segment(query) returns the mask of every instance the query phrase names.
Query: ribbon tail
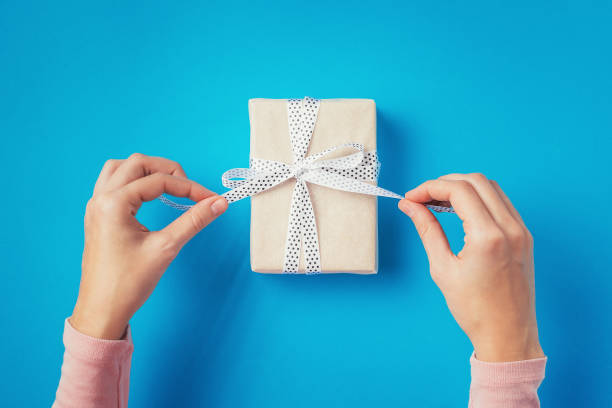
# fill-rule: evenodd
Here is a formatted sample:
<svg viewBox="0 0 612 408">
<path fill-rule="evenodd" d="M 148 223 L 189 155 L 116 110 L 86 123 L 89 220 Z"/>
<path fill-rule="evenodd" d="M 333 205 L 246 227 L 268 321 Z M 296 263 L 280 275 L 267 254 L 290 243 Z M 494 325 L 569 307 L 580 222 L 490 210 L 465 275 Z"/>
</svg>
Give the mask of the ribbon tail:
<svg viewBox="0 0 612 408">
<path fill-rule="evenodd" d="M 303 176 L 306 181 L 331 188 L 344 191 L 400 199 L 405 197 L 393 192 L 357 179 L 350 178 L 322 169 L 318 169 L 309 172 Z M 454 207 L 449 207 L 433 204 L 424 203 L 425 207 L 437 212 L 442 212 L 455 213 Z"/>
<path fill-rule="evenodd" d="M 274 173 L 261 175 L 248 180 L 243 184 L 233 189 L 221 194 L 230 203 L 238 201 L 244 198 L 252 196 L 269 189 L 285 181 L 291 177 L 291 173 L 287 170 Z"/>
<path fill-rule="evenodd" d="M 362 181 L 346 177 L 320 169 L 317 169 L 304 174 L 303 178 L 308 182 L 339 190 L 350 192 L 379 196 L 394 198 L 399 199 L 403 199 L 404 197 L 398 194 L 369 183 Z"/>
<path fill-rule="evenodd" d="M 169 199 L 166 196 L 162 195 L 158 197 L 159 201 L 168 206 L 176 209 L 180 211 L 186 211 L 190 209 L 193 205 L 180 204 L 173 201 Z"/>
<path fill-rule="evenodd" d="M 244 180 L 230 180 L 229 177 L 223 179 L 223 184 L 237 186 L 233 189 L 221 194 L 230 203 L 238 201 L 244 198 L 252 196 L 271 188 L 285 181 L 291 177 L 289 170 L 284 169 L 273 173 L 263 174 Z M 166 196 L 162 195 L 157 198 L 164 204 L 181 211 L 188 211 L 193 205 L 180 204 L 168 199 Z M 237 177 L 237 174 L 231 174 L 232 170 L 242 171 L 240 176 L 244 176 L 246 169 L 233 169 L 225 173 L 229 176 Z M 249 171 L 249 176 L 253 173 Z"/>
</svg>

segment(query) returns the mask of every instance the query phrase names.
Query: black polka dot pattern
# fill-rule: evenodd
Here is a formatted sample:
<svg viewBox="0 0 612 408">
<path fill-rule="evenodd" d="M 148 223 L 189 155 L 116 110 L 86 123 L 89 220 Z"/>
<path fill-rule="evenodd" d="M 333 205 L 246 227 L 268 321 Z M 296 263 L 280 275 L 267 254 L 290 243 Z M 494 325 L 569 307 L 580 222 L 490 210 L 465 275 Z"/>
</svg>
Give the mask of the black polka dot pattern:
<svg viewBox="0 0 612 408">
<path fill-rule="evenodd" d="M 310 170 L 306 166 L 309 161 L 305 158 L 315 126 L 319 108 L 320 101 L 306 96 L 303 100 L 297 99 L 289 99 L 287 103 L 287 109 L 290 139 L 293 151 L 294 163 L 290 167 L 290 171 L 296 179 L 291 205 L 285 249 L 285 253 L 283 269 L 283 273 L 298 273 L 302 248 L 304 249 L 305 273 L 314 274 L 321 272 L 320 258 L 316 220 L 309 193 L 303 178 Z"/>
<path fill-rule="evenodd" d="M 250 168 L 236 168 L 226 171 L 222 176 L 222 184 L 231 190 L 221 194 L 231 203 L 263 192 L 291 178 L 295 178 L 296 182 L 292 196 L 285 249 L 283 273 L 298 273 L 302 249 L 304 250 L 305 274 L 321 273 L 321 266 L 316 219 L 307 185 L 307 182 L 349 192 L 402 199 L 401 195 L 376 186 L 380 168 L 380 163 L 375 151 L 365 153 L 363 144 L 348 143 L 327 149 L 318 153 L 306 156 L 310 142 L 316 123 L 320 101 L 309 97 L 302 99 L 287 99 L 287 108 L 289 133 L 293 154 L 294 164 L 256 158 L 250 159 Z M 332 159 L 322 159 L 327 155 L 341 148 L 355 149 L 355 153 Z M 158 198 L 165 204 L 182 211 L 186 211 L 193 206 L 175 203 L 163 195 Z M 438 212 L 454 212 L 454 208 L 434 205 L 426 205 L 431 209 Z"/>
<path fill-rule="evenodd" d="M 283 273 L 297 273 L 299 266 L 302 247 L 304 249 L 305 271 L 306 274 L 315 274 L 321 272 L 319 247 L 317 230 L 314 212 L 307 187 L 304 181 L 298 180 L 294 189 L 292 197 L 285 251 Z"/>
<path fill-rule="evenodd" d="M 310 97 L 306 97 L 303 99 L 288 99 L 287 104 L 287 109 L 290 138 L 293 152 L 294 163 L 297 163 L 304 159 L 316 124 L 320 101 Z"/>
</svg>

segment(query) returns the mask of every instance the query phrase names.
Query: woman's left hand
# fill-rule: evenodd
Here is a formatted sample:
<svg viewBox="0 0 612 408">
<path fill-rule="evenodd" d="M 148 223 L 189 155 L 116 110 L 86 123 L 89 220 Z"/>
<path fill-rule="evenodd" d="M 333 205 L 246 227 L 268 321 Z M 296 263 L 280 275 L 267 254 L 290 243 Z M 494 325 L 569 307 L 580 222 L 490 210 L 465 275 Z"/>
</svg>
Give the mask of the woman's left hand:
<svg viewBox="0 0 612 408">
<path fill-rule="evenodd" d="M 106 339 L 120 339 L 124 334 L 129 320 L 148 298 L 163 274 L 185 243 L 226 210 L 228 204 L 225 199 L 186 177 L 185 173 L 178 163 L 162 158 L 134 154 L 125 160 L 110 160 L 106 162 L 97 181 L 92 198 L 88 201 L 85 217 L 85 245 L 82 264 L 82 273 L 79 294 L 70 322 L 75 329 L 90 336 Z M 163 193 L 189 198 L 197 203 L 165 228 L 159 231 L 150 231 L 136 219 L 135 215 L 143 202 L 153 200 Z"/>
</svg>

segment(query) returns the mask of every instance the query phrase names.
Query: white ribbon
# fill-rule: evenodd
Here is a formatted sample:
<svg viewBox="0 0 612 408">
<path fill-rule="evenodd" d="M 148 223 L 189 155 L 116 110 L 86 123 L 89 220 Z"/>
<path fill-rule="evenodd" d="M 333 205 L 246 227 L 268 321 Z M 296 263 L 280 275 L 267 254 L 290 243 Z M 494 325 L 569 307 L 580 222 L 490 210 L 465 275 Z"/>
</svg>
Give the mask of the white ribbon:
<svg viewBox="0 0 612 408">
<path fill-rule="evenodd" d="M 255 158 L 250 159 L 250 168 L 236 168 L 226 171 L 222 176 L 222 184 L 231 190 L 221 194 L 231 203 L 267 190 L 292 178 L 296 179 L 291 201 L 283 269 L 283 273 L 298 273 L 302 244 L 304 245 L 305 269 L 306 274 L 321 273 L 321 265 L 316 220 L 306 183 L 311 183 L 335 189 L 349 192 L 402 199 L 400 195 L 367 182 L 377 182 L 380 166 L 376 152 L 365 152 L 363 145 L 355 143 L 342 144 L 313 155 L 306 156 L 307 151 L 317 119 L 320 101 L 309 97 L 302 99 L 288 99 L 287 106 L 290 138 L 294 160 L 293 164 Z M 336 158 L 322 160 L 334 151 L 345 148 L 353 149 L 353 153 Z M 187 210 L 192 206 L 175 203 L 163 196 L 158 198 L 166 204 L 180 210 Z M 440 212 L 454 212 L 453 208 L 429 204 L 425 205 L 431 209 Z"/>
</svg>

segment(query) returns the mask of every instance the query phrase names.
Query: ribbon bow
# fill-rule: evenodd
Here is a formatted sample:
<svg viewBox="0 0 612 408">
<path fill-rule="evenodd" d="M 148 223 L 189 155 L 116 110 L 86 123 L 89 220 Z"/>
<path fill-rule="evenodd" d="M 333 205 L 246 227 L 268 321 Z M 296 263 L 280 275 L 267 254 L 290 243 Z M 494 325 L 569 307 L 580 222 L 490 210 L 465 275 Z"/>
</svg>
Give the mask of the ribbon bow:
<svg viewBox="0 0 612 408">
<path fill-rule="evenodd" d="M 294 162 L 290 164 L 277 161 L 251 158 L 249 168 L 236 168 L 226 171 L 222 176 L 222 184 L 231 190 L 222 194 L 229 203 L 257 194 L 295 177 L 296 183 L 292 195 L 283 267 L 283 273 L 297 273 L 300 261 L 300 256 L 303 242 L 305 259 L 305 273 L 310 274 L 321 273 L 320 256 L 316 220 L 307 184 L 311 183 L 343 191 L 402 199 L 400 195 L 367 182 L 377 182 L 380 166 L 376 151 L 365 152 L 363 145 L 356 143 L 347 143 L 333 147 L 316 154 L 306 156 L 317 118 L 320 103 L 318 99 L 306 97 L 302 99 L 288 99 L 287 104 L 289 131 Z M 337 158 L 327 159 L 323 158 L 340 149 L 351 149 L 355 152 Z M 162 202 L 180 210 L 187 210 L 192 206 L 174 203 L 163 196 L 159 196 Z M 434 205 L 426 205 L 432 209 L 438 211 L 453 212 L 452 208 Z"/>
</svg>

